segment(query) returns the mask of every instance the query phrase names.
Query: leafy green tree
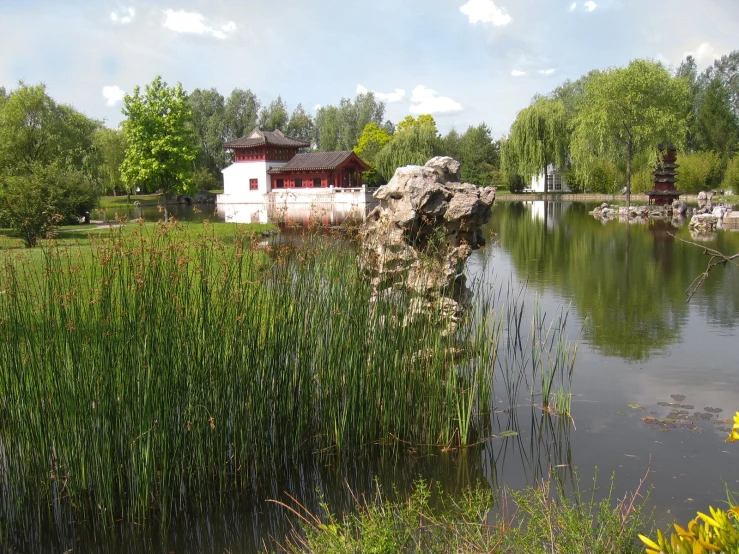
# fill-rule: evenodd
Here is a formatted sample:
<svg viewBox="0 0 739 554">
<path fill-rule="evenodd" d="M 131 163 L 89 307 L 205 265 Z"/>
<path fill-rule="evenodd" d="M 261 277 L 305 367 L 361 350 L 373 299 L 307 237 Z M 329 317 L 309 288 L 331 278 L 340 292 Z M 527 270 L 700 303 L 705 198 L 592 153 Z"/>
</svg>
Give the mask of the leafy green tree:
<svg viewBox="0 0 739 554">
<path fill-rule="evenodd" d="M 392 138 L 383 127 L 374 122 L 370 122 L 365 127 L 354 151 L 365 162 L 370 165 L 371 169 L 364 174 L 364 181 L 368 184 L 374 186 L 381 184 L 382 178 L 376 169 L 377 158 L 380 152 L 385 145 L 391 142 Z"/>
<path fill-rule="evenodd" d="M 299 104 L 292 113 L 287 126 L 287 136 L 308 142 L 312 141 L 313 135 L 313 128 L 314 124 L 313 119 L 310 114 L 305 111 L 301 103 Z"/>
<path fill-rule="evenodd" d="M 128 145 L 122 167 L 122 177 L 128 187 L 140 186 L 143 191 L 162 190 L 164 198 L 164 219 L 168 220 L 167 194 L 189 192 L 194 161 L 197 153 L 191 129 L 191 110 L 181 83 L 169 88 L 159 75 L 150 84 L 146 85 L 144 94 L 136 86 L 132 95 L 125 95 L 123 112 L 127 117 L 124 124 Z"/>
<path fill-rule="evenodd" d="M 494 181 L 494 175 L 500 166 L 500 159 L 499 144 L 493 141 L 489 127 L 483 123 L 477 126 L 470 126 L 460 138 L 459 145 L 460 151 L 458 160 L 461 164 L 461 171 L 460 178 L 465 182 L 469 182 L 481 186 L 491 186 Z"/>
<path fill-rule="evenodd" d="M 735 195 L 739 189 L 739 154 L 736 154 L 730 161 L 725 171 L 721 185 L 722 189 L 732 191 Z"/>
<path fill-rule="evenodd" d="M 571 145 L 571 155 L 581 176 L 587 181 L 589 168 L 602 157 L 616 162 L 626 158 L 626 182 L 627 204 L 630 203 L 632 160 L 634 156 L 663 142 L 673 142 L 679 146 L 685 143 L 687 128 L 685 116 L 689 102 L 689 90 L 685 80 L 673 77 L 661 64 L 646 60 L 634 60 L 627 67 L 611 69 L 593 76 L 585 85 L 585 96 L 577 113 Z"/>
<path fill-rule="evenodd" d="M 96 177 L 100 185 L 100 193 L 110 193 L 114 191 L 125 190 L 130 196 L 131 190 L 122 179 L 121 168 L 126 153 L 127 143 L 124 131 L 120 129 L 113 129 L 102 127 L 95 131 L 93 138 L 93 145 L 96 156 Z"/>
<path fill-rule="evenodd" d="M 332 106 L 320 107 L 317 112 L 315 121 L 314 132 L 314 140 L 320 151 L 333 151 L 338 150 L 340 137 L 340 124 L 339 120 L 340 114 L 339 108 Z"/>
<path fill-rule="evenodd" d="M 342 98 L 338 106 L 326 106 L 319 109 L 316 116 L 314 131 L 314 139 L 320 151 L 344 150 L 351 150 L 357 145 L 362 132 L 368 123 L 374 122 L 382 126 L 385 110 L 384 102 L 378 102 L 373 93 L 369 92 L 356 95 L 355 99 Z"/>
<path fill-rule="evenodd" d="M 71 170 L 53 165 L 43 165 L 37 163 L 25 174 L 8 174 L 0 175 L 0 224 L 9 226 L 19 232 L 27 248 L 35 246 L 39 238 L 43 237 L 58 224 L 77 222 L 78 217 L 89 217 L 89 211 L 95 206 L 98 197 L 97 192 L 88 177 L 79 170 Z"/>
<path fill-rule="evenodd" d="M 548 165 L 553 164 L 564 169 L 567 159 L 567 149 L 569 141 L 569 133 L 564 103 L 560 100 L 554 100 L 540 97 L 535 103 L 519 112 L 511 128 L 510 134 L 506 142 L 509 172 L 516 173 L 528 181 L 543 170 L 546 184 L 548 173 Z"/>
<path fill-rule="evenodd" d="M 243 137 L 254 129 L 257 125 L 261 104 L 254 93 L 250 90 L 244 90 L 236 88 L 232 92 L 225 104 L 225 134 L 224 139 L 227 141 Z"/>
<path fill-rule="evenodd" d="M 698 110 L 694 128 L 695 141 L 699 148 L 725 154 L 735 150 L 739 136 L 739 121 L 731 110 L 730 99 L 728 91 L 719 78 L 715 78 L 708 85 L 702 104 Z"/>
<path fill-rule="evenodd" d="M 739 118 L 739 50 L 736 50 L 714 61 L 713 65 L 705 70 L 700 76 L 698 80 L 700 85 L 703 90 L 708 90 L 708 83 L 716 79 L 720 80 L 727 91 L 729 96 L 731 109 L 735 116 Z"/>
<path fill-rule="evenodd" d="M 272 131 L 279 130 L 285 132 L 289 121 L 289 116 L 286 103 L 282 99 L 280 95 L 268 106 L 263 107 L 259 114 L 259 120 L 258 125 L 261 130 L 266 131 Z"/>
<path fill-rule="evenodd" d="M 192 120 L 194 135 L 198 148 L 198 152 L 195 164 L 196 168 L 208 170 L 216 179 L 220 179 L 220 171 L 228 164 L 228 156 L 223 147 L 226 133 L 226 120 L 225 99 L 215 88 L 207 90 L 196 89 L 187 97 L 192 111 Z"/>
<path fill-rule="evenodd" d="M 54 163 L 73 169 L 85 170 L 89 169 L 89 158 L 92 147 L 92 135 L 100 125 L 99 121 L 92 120 L 68 106 L 57 104 L 46 92 L 44 85 L 29 86 L 21 83 L 0 106 L 0 171 L 22 174 L 28 173 L 32 167 Z"/>
<path fill-rule="evenodd" d="M 442 151 L 445 155 L 453 158 L 459 161 L 462 155 L 460 141 L 461 138 L 459 133 L 455 129 L 451 129 L 442 139 Z"/>
<path fill-rule="evenodd" d="M 431 158 L 442 153 L 442 141 L 437 131 L 435 120 L 429 115 L 421 115 L 417 119 L 409 116 L 405 119 L 403 124 L 399 125 L 393 139 L 384 146 L 377 155 L 377 171 L 384 180 L 389 180 L 397 168 L 408 165 L 423 165 Z"/>
</svg>

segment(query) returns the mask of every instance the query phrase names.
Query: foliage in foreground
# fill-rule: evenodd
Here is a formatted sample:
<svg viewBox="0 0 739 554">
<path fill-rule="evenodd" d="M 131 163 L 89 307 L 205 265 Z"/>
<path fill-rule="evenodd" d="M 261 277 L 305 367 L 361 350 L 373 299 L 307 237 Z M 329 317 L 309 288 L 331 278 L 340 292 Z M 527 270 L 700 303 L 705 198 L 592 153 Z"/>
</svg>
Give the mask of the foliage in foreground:
<svg viewBox="0 0 739 554">
<path fill-rule="evenodd" d="M 638 536 L 646 546 L 646 554 L 709 554 L 713 553 L 730 554 L 739 554 L 739 506 L 734 506 L 726 510 L 716 509 L 709 507 L 710 515 L 698 512 L 697 517 L 689 522 L 686 529 L 674 523 L 675 532 L 670 535 L 669 541 L 659 530 L 655 541 L 643 535 Z"/>
<path fill-rule="evenodd" d="M 410 498 L 405 502 L 384 500 L 379 493 L 373 501 L 357 501 L 357 512 L 340 518 L 330 513 L 325 505 L 322 518 L 308 513 L 299 506 L 286 508 L 302 519 L 300 532 L 295 532 L 283 549 L 292 554 L 344 554 L 449 553 L 472 554 L 480 553 L 583 554 L 634 553 L 640 551 L 636 539 L 639 531 L 649 526 L 650 520 L 634 494 L 614 503 L 612 482 L 608 493 L 603 500 L 595 500 L 594 495 L 584 501 L 578 494 L 571 498 L 552 493 L 548 484 L 519 491 L 503 490 L 497 503 L 489 487 L 479 484 L 463 491 L 460 499 L 436 490 L 423 481 L 418 481 Z"/>
</svg>

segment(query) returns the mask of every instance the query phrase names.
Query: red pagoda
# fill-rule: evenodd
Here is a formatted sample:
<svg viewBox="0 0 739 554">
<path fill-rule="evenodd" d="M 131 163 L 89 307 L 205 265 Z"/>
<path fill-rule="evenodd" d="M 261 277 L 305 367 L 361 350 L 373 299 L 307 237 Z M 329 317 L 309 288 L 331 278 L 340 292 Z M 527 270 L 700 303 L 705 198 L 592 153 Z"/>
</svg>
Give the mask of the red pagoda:
<svg viewBox="0 0 739 554">
<path fill-rule="evenodd" d="M 671 145 L 665 146 L 661 145 L 657 147 L 659 152 L 657 167 L 653 175 L 654 188 L 647 193 L 650 205 L 661 206 L 669 205 L 679 198 L 682 193 L 676 189 L 678 164 L 676 164 L 677 156 L 675 146 Z"/>
</svg>

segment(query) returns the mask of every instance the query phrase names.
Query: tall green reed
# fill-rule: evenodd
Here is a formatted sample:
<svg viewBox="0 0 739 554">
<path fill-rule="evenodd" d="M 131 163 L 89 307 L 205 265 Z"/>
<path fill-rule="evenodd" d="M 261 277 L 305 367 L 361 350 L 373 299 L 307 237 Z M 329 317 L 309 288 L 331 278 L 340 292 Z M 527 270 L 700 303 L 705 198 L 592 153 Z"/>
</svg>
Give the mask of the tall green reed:
<svg viewBox="0 0 739 554">
<path fill-rule="evenodd" d="M 154 515 L 165 525 L 173 513 L 188 506 L 217 503 L 276 467 L 287 465 L 308 452 L 341 455 L 375 444 L 466 445 L 489 434 L 501 324 L 483 287 L 479 287 L 476 305 L 454 334 L 443 332 L 441 308 L 421 323 L 404 324 L 405 307 L 391 302 L 371 302 L 372 290 L 356 262 L 356 251 L 347 243 L 308 234 L 298 250 L 277 243 L 266 253 L 246 234 L 227 242 L 205 231 L 200 237 L 185 235 L 176 223 L 93 240 L 90 246 L 65 249 L 52 244 L 44 253 L 42 265 L 29 264 L 20 256 L 5 256 L 0 271 L 0 456 L 3 537 L 49 519 L 60 529 L 68 519 L 88 522 L 105 535 L 117 521 L 145 521 Z"/>
</svg>

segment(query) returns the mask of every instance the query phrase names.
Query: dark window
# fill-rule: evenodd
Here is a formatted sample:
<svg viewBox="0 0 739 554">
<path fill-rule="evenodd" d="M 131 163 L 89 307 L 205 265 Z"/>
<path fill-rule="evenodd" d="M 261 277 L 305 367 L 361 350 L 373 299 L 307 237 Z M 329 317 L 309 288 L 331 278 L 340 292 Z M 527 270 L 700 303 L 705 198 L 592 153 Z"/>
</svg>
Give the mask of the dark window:
<svg viewBox="0 0 739 554">
<path fill-rule="evenodd" d="M 302 178 L 296 178 L 295 181 L 294 187 L 297 188 L 302 188 Z"/>
<path fill-rule="evenodd" d="M 276 182 L 276 188 L 284 188 L 284 179 L 277 179 Z"/>
<path fill-rule="evenodd" d="M 258 190 L 258 179 L 250 179 L 250 187 L 249 185 L 250 190 Z"/>
<path fill-rule="evenodd" d="M 314 178 L 313 181 L 313 186 L 316 187 L 321 187 L 322 184 L 321 179 L 322 178 Z"/>
</svg>

